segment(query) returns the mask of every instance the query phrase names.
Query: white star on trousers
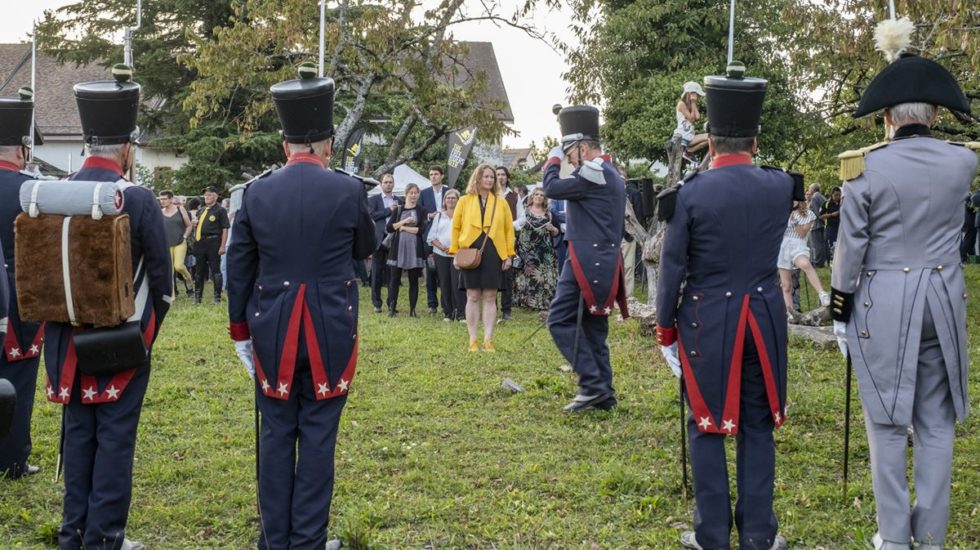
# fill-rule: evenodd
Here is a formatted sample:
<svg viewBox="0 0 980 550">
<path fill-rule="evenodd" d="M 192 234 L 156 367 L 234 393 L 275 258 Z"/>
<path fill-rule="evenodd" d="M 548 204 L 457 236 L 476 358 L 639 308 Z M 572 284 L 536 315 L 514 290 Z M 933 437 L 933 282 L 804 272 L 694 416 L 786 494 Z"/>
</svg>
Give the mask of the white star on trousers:
<svg viewBox="0 0 980 550">
<path fill-rule="evenodd" d="M 347 381 L 342 378 L 341 379 L 337 386 L 341 391 L 347 391 L 347 390 L 349 386 L 349 381 Z"/>
<path fill-rule="evenodd" d="M 723 423 L 723 428 L 721 428 L 731 433 L 735 428 L 735 423 L 730 419 L 726 419 Z"/>
<path fill-rule="evenodd" d="M 777 424 L 781 422 L 782 417 L 780 413 L 776 411 L 775 416 L 775 421 Z"/>
<path fill-rule="evenodd" d="M 699 424 L 702 428 L 703 429 L 707 429 L 712 423 L 708 417 L 702 417 L 699 423 Z"/>
<path fill-rule="evenodd" d="M 593 305 L 592 307 L 591 305 L 589 309 L 590 313 L 595 313 L 597 310 L 597 306 Z"/>
<path fill-rule="evenodd" d="M 47 395 L 49 398 L 53 396 L 54 395 L 54 391 L 50 385 L 48 386 L 47 387 Z"/>
<path fill-rule="evenodd" d="M 328 386 L 325 382 L 324 384 L 318 384 L 318 393 L 322 395 L 326 395 L 329 391 Z"/>
<path fill-rule="evenodd" d="M 606 307 L 605 309 L 604 307 L 604 312 L 606 315 L 610 315 L 611 313 L 611 309 L 610 307 Z"/>
<path fill-rule="evenodd" d="M 288 393 L 288 384 L 284 383 L 280 383 L 277 392 L 283 395 L 289 394 Z"/>
<path fill-rule="evenodd" d="M 19 348 L 11 348 L 10 352 L 9 353 L 12 358 L 15 358 L 21 356 L 21 352 Z"/>
<path fill-rule="evenodd" d="M 120 390 L 116 389 L 114 385 L 110 385 L 106 390 L 106 392 L 108 395 L 110 399 L 117 399 L 120 392 Z"/>
<path fill-rule="evenodd" d="M 39 346 L 35 344 L 30 346 L 30 352 L 31 354 L 35 354 L 39 353 Z"/>
<path fill-rule="evenodd" d="M 89 400 L 93 400 L 96 393 L 95 389 L 91 387 L 83 389 L 83 395 L 84 393 L 83 399 Z"/>
<path fill-rule="evenodd" d="M 62 387 L 59 393 L 59 397 L 63 399 L 68 399 L 70 395 L 69 388 L 67 387 Z"/>
<path fill-rule="evenodd" d="M 264 392 L 267 392 L 271 387 L 267 380 L 268 379 L 263 379 L 261 383 L 261 386 Z"/>
</svg>

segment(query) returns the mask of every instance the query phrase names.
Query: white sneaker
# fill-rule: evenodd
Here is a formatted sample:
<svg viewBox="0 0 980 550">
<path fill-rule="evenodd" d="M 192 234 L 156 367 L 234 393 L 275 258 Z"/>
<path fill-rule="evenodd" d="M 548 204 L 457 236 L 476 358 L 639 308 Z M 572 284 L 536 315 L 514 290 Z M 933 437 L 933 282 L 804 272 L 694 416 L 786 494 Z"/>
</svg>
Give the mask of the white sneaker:
<svg viewBox="0 0 980 550">
<path fill-rule="evenodd" d="M 120 550 L 146 550 L 146 546 L 140 542 L 124 538 L 122 546 L 121 545 Z"/>
<path fill-rule="evenodd" d="M 681 533 L 680 541 L 681 545 L 685 548 L 689 550 L 703 550 L 696 540 L 695 533 L 694 531 L 685 531 Z"/>
<path fill-rule="evenodd" d="M 339 550 L 343 545 L 339 539 L 334 539 L 326 542 L 325 550 Z"/>
<path fill-rule="evenodd" d="M 825 291 L 819 293 L 819 301 L 821 306 L 826 307 L 830 305 L 830 294 Z"/>
</svg>

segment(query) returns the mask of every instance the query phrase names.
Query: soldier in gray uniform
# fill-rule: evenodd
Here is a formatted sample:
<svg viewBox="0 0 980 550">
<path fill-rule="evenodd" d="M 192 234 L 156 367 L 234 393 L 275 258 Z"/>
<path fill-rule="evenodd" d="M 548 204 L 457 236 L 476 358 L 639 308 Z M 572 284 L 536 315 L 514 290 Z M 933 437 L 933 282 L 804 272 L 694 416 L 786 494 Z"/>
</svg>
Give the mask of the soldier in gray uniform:
<svg viewBox="0 0 980 550">
<path fill-rule="evenodd" d="M 939 64 L 920 56 L 904 55 L 886 67 L 866 89 L 855 116 L 860 117 L 883 109 L 891 141 L 842 155 L 841 177 L 845 180 L 840 226 L 832 275 L 832 315 L 842 351 L 850 355 L 857 374 L 865 418 L 877 512 L 878 533 L 874 537 L 875 549 L 941 549 L 944 543 L 949 514 L 954 422 L 967 416 L 968 367 L 964 278 L 959 253 L 962 208 L 977 167 L 977 154 L 965 147 L 938 140 L 929 133 L 940 106 L 968 114 L 971 106 L 951 74 Z M 907 427 L 914 426 L 914 469 L 916 502 L 910 507 L 906 473 Z"/>
</svg>

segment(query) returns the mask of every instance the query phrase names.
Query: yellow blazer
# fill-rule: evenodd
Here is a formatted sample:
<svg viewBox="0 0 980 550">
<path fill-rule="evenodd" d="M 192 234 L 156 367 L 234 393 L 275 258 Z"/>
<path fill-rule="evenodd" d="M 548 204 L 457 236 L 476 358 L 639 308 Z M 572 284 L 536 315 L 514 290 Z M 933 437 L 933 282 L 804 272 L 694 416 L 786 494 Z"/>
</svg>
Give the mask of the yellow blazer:
<svg viewBox="0 0 980 550">
<path fill-rule="evenodd" d="M 490 195 L 488 199 L 488 205 L 482 222 L 479 195 L 474 194 L 466 194 L 461 197 L 456 207 L 453 218 L 450 254 L 455 254 L 458 249 L 469 247 L 485 230 L 493 243 L 502 261 L 509 257 L 515 256 L 515 234 L 513 224 L 513 219 L 510 208 L 506 201 L 495 195 Z"/>
</svg>

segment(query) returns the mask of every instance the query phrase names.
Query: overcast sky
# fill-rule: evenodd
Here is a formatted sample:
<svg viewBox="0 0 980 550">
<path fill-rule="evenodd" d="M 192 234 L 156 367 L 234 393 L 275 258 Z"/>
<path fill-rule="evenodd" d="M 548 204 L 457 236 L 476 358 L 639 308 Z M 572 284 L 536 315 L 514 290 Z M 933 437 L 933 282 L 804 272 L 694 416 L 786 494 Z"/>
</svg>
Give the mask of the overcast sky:
<svg viewBox="0 0 980 550">
<path fill-rule="evenodd" d="M 521 133 L 515 137 L 504 137 L 505 146 L 527 146 L 532 140 L 540 144 L 544 136 L 555 136 L 559 133 L 554 115 L 550 112 L 553 104 L 565 102 L 567 85 L 560 76 L 567 68 L 565 60 L 548 45 L 529 37 L 522 31 L 508 27 L 499 27 L 487 22 L 462 24 L 452 29 L 458 40 L 488 41 L 493 43 L 515 119 L 514 129 Z M 0 21 L 0 43 L 20 42 L 26 40 L 34 20 L 40 18 L 43 10 L 70 4 L 75 0 L 32 0 L 28 2 L 3 1 L 7 6 Z M 563 40 L 573 40 L 567 27 L 568 13 L 538 11 L 532 20 L 540 30 L 556 34 Z M 509 14 L 521 0 L 500 0 L 504 7 L 500 14 Z M 480 5 L 478 0 L 467 0 L 469 11 L 474 14 Z"/>
</svg>

